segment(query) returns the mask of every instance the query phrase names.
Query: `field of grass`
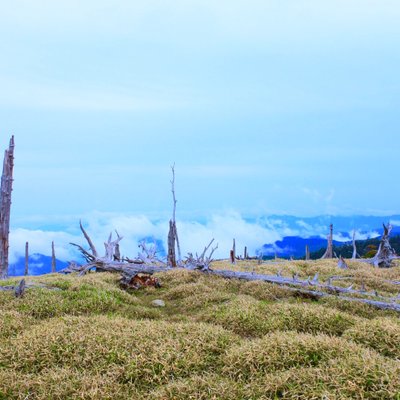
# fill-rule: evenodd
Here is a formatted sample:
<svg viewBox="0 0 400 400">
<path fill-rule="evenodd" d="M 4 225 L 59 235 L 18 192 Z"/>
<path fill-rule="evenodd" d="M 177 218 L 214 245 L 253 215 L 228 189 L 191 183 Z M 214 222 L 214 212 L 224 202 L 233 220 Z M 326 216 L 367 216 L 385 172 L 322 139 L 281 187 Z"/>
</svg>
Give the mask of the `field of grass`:
<svg viewBox="0 0 400 400">
<path fill-rule="evenodd" d="M 296 292 L 268 283 L 236 281 L 189 271 L 176 270 L 158 275 L 162 285 L 161 289 L 147 288 L 128 293 L 119 288 L 117 275 L 91 273 L 84 277 L 56 275 L 30 277 L 28 281 L 44 283 L 57 289 L 31 288 L 22 299 L 15 299 L 12 292 L 0 292 L 0 399 L 267 399 L 400 399 L 400 324 L 399 313 L 378 310 L 364 304 L 329 298 L 318 301 L 299 296 Z M 385 270 L 375 269 L 365 264 L 350 262 L 350 270 L 338 270 L 335 261 L 296 262 L 268 263 L 258 266 L 256 262 L 242 261 L 232 268 L 270 274 L 280 272 L 288 277 L 297 272 L 303 279 L 318 272 L 322 281 L 333 275 L 343 277 L 334 284 L 358 287 L 363 283 L 367 290 L 376 290 L 383 296 L 396 296 L 400 289 L 393 281 L 400 281 L 400 266 Z M 218 261 L 212 266 L 216 269 L 232 269 L 228 262 Z M 154 299 L 164 300 L 165 307 L 157 308 L 152 305 Z M 16 283 L 19 279 L 11 279 L 0 284 L 7 285 Z"/>
</svg>

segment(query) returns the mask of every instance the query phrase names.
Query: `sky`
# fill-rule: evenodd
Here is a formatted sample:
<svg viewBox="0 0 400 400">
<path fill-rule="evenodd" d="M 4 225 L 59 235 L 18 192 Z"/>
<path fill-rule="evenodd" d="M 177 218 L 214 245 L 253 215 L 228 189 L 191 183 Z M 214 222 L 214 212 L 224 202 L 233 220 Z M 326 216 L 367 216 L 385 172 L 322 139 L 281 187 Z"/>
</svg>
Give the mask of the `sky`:
<svg viewBox="0 0 400 400">
<path fill-rule="evenodd" d="M 82 217 L 92 228 L 109 227 L 111 221 L 151 224 L 152 228 L 137 232 L 137 236 L 163 232 L 172 207 L 170 188 L 171 164 L 175 163 L 178 208 L 177 217 L 202 246 L 207 236 L 220 234 L 220 242 L 231 240 L 232 218 L 247 233 L 246 217 L 287 214 L 300 216 L 325 215 L 389 215 L 400 213 L 399 187 L 396 183 L 399 144 L 400 110 L 400 3 L 396 0 L 279 0 L 213 1 L 57 0 L 14 0 L 0 4 L 0 148 L 6 148 L 10 135 L 15 134 L 16 151 L 12 225 L 14 236 L 31 237 L 67 235 Z M 252 238 L 274 240 L 279 233 L 252 224 Z M 216 230 L 216 220 L 221 226 L 221 232 Z M 14 250 L 22 246 L 14 240 Z"/>
</svg>

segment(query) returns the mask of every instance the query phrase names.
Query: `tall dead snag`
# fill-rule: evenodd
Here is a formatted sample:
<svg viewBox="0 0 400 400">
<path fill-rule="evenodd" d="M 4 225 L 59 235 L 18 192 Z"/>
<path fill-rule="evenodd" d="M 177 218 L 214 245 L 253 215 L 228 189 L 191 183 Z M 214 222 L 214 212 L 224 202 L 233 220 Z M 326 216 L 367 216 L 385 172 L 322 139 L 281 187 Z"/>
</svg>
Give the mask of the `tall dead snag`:
<svg viewBox="0 0 400 400">
<path fill-rule="evenodd" d="M 310 252 L 309 247 L 310 246 L 306 245 L 305 252 L 305 260 L 310 260 Z"/>
<path fill-rule="evenodd" d="M 389 223 L 387 226 L 383 223 L 384 232 L 377 252 L 375 256 L 371 261 L 375 267 L 384 268 L 388 268 L 392 266 L 392 260 L 396 258 L 396 255 L 394 250 L 391 246 L 389 241 L 389 237 L 392 230 L 392 225 Z"/>
<path fill-rule="evenodd" d="M 357 257 L 357 251 L 355 237 L 356 232 L 354 229 L 353 233 L 353 237 L 352 241 L 353 247 L 352 259 L 356 259 Z"/>
<path fill-rule="evenodd" d="M 230 252 L 230 260 L 232 264 L 235 264 L 236 260 L 236 246 L 235 239 L 233 239 L 233 243 L 232 250 Z"/>
<path fill-rule="evenodd" d="M 0 278 L 3 279 L 8 275 L 8 264 L 9 242 L 10 213 L 11 209 L 11 199 L 13 178 L 14 156 L 14 136 L 12 136 L 9 143 L 9 147 L 5 152 L 3 166 L 3 171 L 1 179 L 0 200 L 0 274 Z"/>
<path fill-rule="evenodd" d="M 247 260 L 249 258 L 247 250 L 247 246 L 245 246 L 244 249 L 244 259 Z"/>
<path fill-rule="evenodd" d="M 51 268 L 51 272 L 54 273 L 56 272 L 56 259 L 55 250 L 54 241 L 52 241 L 52 257 Z"/>
<path fill-rule="evenodd" d="M 29 244 L 30 243 L 26 242 L 25 249 L 25 269 L 24 274 L 25 276 L 28 275 L 29 271 Z"/>
<path fill-rule="evenodd" d="M 173 213 L 172 218 L 169 223 L 168 244 L 168 257 L 167 261 L 169 266 L 176 267 L 177 265 L 177 260 L 179 264 L 181 261 L 181 253 L 178 235 L 176 225 L 176 206 L 177 202 L 175 194 L 175 163 L 171 168 L 172 171 L 171 190 L 173 198 Z M 177 248 L 178 254 L 178 261 L 176 258 L 175 248 Z"/>
<path fill-rule="evenodd" d="M 333 257 L 333 224 L 330 224 L 330 233 L 327 238 L 328 242 L 327 248 L 325 253 L 324 254 L 321 258 L 322 259 L 332 259 Z"/>
<path fill-rule="evenodd" d="M 176 238 L 175 234 L 176 230 L 175 224 L 172 219 L 169 222 L 168 244 L 168 253 L 167 264 L 172 267 L 176 267 L 177 266 L 175 250 L 175 244 Z"/>
</svg>

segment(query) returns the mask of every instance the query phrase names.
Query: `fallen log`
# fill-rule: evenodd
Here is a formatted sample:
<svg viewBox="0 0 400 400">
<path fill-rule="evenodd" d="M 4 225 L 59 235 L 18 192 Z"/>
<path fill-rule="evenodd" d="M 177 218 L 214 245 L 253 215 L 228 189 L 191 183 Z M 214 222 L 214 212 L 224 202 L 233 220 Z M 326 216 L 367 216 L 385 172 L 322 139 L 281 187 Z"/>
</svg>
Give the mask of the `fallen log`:
<svg viewBox="0 0 400 400">
<path fill-rule="evenodd" d="M 276 284 L 292 290 L 309 294 L 321 297 L 328 296 L 342 299 L 340 300 L 359 302 L 371 305 L 380 309 L 394 310 L 400 312 L 400 296 L 395 296 L 390 298 L 381 296 L 375 291 L 366 292 L 364 285 L 359 289 L 354 289 L 352 284 L 348 287 L 344 287 L 332 285 L 332 280 L 338 277 L 333 277 L 329 279 L 324 283 L 319 282 L 317 273 L 313 278 L 301 279 L 296 275 L 289 277 L 282 276 L 282 274 L 273 275 L 257 274 L 252 272 L 248 272 L 225 270 L 200 269 L 201 272 L 219 276 L 229 279 L 236 279 L 250 281 L 261 281 Z M 188 270 L 188 268 L 178 267 L 174 268 L 144 264 L 138 264 L 116 263 L 97 265 L 94 263 L 84 266 L 79 275 L 84 275 L 92 268 L 96 268 L 102 271 L 113 272 L 117 272 L 123 274 L 125 280 L 129 280 L 141 273 L 151 275 L 155 273 L 167 272 L 173 270 Z M 349 297 L 348 295 L 364 296 L 362 297 Z M 319 290 L 311 289 L 307 289 L 312 287 L 320 289 Z"/>
</svg>

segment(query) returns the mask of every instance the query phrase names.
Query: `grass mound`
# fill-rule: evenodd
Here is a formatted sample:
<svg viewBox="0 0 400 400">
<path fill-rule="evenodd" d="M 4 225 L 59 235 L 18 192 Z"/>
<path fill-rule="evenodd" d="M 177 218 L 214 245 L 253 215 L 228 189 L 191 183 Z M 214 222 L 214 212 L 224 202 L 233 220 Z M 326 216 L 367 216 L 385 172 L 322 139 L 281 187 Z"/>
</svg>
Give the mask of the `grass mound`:
<svg viewBox="0 0 400 400">
<path fill-rule="evenodd" d="M 234 335 L 219 327 L 203 324 L 180 324 L 157 321 L 135 321 L 119 317 L 111 318 L 104 316 L 95 317 L 72 317 L 56 318 L 38 325 L 10 340 L 0 356 L 0 364 L 9 369 L 25 373 L 41 373 L 50 366 L 60 368 L 76 368 L 82 371 L 89 371 L 93 375 L 104 374 L 112 370 L 118 370 L 118 382 L 132 384 L 138 388 L 150 388 L 155 385 L 163 384 L 173 377 L 183 377 L 206 370 L 214 370 L 218 364 L 218 357 L 229 345 L 237 340 Z"/>
<path fill-rule="evenodd" d="M 350 339 L 374 349 L 386 356 L 400 360 L 400 322 L 387 318 L 377 318 L 371 321 L 362 321 L 350 329 L 345 332 L 344 336 L 349 339 Z"/>
<path fill-rule="evenodd" d="M 84 277 L 52 275 L 41 277 L 29 278 L 34 283 L 47 284 L 57 290 L 51 290 L 44 288 L 37 288 L 30 290 L 28 294 L 21 299 L 16 299 L 12 292 L 0 292 L 0 309 L 19 312 L 24 315 L 39 319 L 43 319 L 66 315 L 81 315 L 104 314 L 110 313 L 124 315 L 130 315 L 134 318 L 142 317 L 147 318 L 157 317 L 153 310 L 145 310 L 141 307 L 142 303 L 140 299 L 127 293 L 119 288 L 117 282 L 117 276 L 112 274 L 90 274 Z"/>
<path fill-rule="evenodd" d="M 224 359 L 224 373 L 233 380 L 255 385 L 249 389 L 254 395 L 257 391 L 259 396 L 272 396 L 269 398 L 320 398 L 325 395 L 329 398 L 365 398 L 393 398 L 399 393 L 400 383 L 398 375 L 400 368 L 399 364 L 388 360 L 374 352 L 341 338 L 332 337 L 325 335 L 300 334 L 296 332 L 275 332 L 261 338 L 231 348 Z"/>
<path fill-rule="evenodd" d="M 356 317 L 337 310 L 329 310 L 322 306 L 311 303 L 289 303 L 283 302 L 267 303 L 255 300 L 252 296 L 239 295 L 228 303 L 216 308 L 212 313 L 205 317 L 207 321 L 214 321 L 229 329 L 243 336 L 260 336 L 276 330 L 294 330 L 301 332 L 324 333 L 334 335 L 340 335 L 357 321 Z"/>
</svg>

